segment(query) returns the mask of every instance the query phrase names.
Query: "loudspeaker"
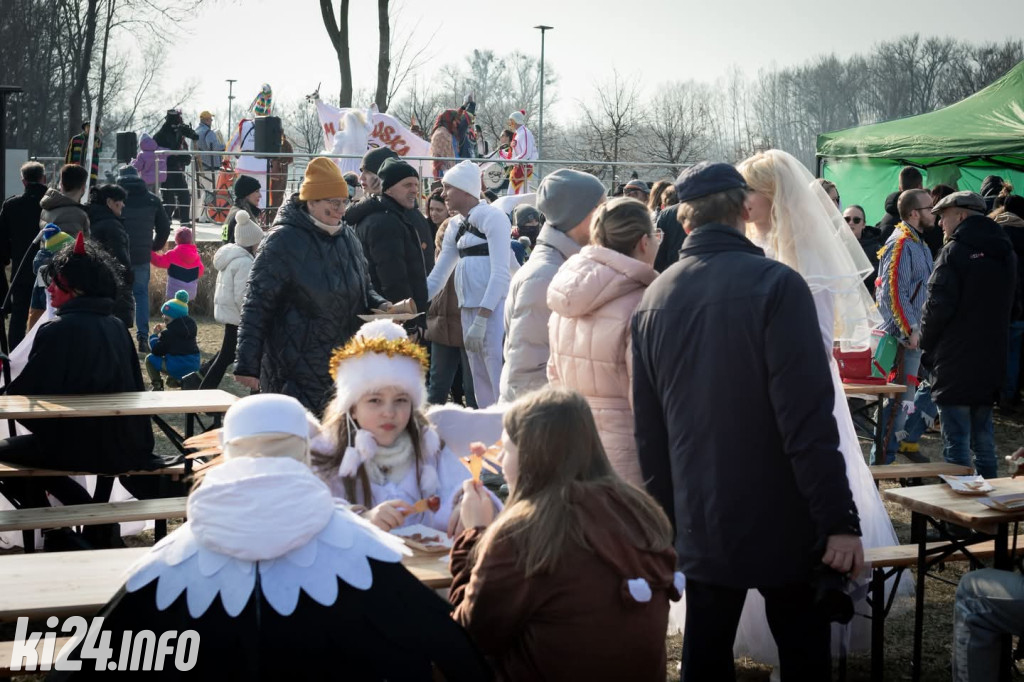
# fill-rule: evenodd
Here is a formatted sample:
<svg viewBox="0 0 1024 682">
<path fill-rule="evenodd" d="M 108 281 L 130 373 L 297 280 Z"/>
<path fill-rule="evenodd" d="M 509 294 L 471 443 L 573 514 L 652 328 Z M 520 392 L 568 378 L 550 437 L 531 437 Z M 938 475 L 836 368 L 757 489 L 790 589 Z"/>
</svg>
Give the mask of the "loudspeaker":
<svg viewBox="0 0 1024 682">
<path fill-rule="evenodd" d="M 262 153 L 279 153 L 281 150 L 281 141 L 283 129 L 281 119 L 274 116 L 264 116 L 254 118 L 255 146 L 255 151 L 257 154 Z"/>
<path fill-rule="evenodd" d="M 138 142 L 136 133 L 132 131 L 116 132 L 116 155 L 118 163 L 129 163 L 137 154 Z"/>
</svg>

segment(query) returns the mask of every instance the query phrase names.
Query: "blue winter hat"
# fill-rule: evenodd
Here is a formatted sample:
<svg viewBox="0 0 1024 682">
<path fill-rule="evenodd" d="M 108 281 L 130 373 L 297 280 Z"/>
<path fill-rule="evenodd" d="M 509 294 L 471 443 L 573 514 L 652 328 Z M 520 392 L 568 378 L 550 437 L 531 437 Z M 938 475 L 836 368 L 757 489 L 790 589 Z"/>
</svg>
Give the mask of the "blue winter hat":
<svg viewBox="0 0 1024 682">
<path fill-rule="evenodd" d="M 175 295 L 174 298 L 170 299 L 163 304 L 161 308 L 161 313 L 173 319 L 187 317 L 189 313 L 188 305 L 189 299 L 189 295 L 187 291 L 183 290 L 178 290 Z"/>
<path fill-rule="evenodd" d="M 60 229 L 56 224 L 48 223 L 44 228 L 42 232 L 42 248 L 54 254 L 63 247 L 73 242 L 74 238 Z"/>
<path fill-rule="evenodd" d="M 735 189 L 748 189 L 747 185 L 743 177 L 735 167 L 726 163 L 713 163 L 704 161 L 684 170 L 676 180 L 675 185 L 677 200 L 681 203 Z"/>
</svg>

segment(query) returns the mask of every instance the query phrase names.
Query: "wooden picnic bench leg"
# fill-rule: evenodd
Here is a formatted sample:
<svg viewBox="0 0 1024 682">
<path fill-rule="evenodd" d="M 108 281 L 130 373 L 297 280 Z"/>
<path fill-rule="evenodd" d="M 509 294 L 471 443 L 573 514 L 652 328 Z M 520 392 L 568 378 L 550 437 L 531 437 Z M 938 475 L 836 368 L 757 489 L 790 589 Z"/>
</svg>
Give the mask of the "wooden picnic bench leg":
<svg viewBox="0 0 1024 682">
<path fill-rule="evenodd" d="M 1009 554 L 1008 545 L 1008 532 L 1009 526 L 1006 522 L 997 525 L 997 531 L 994 542 L 993 568 L 1012 571 L 1012 559 Z M 1013 653 L 1012 640 L 1012 635 L 1001 636 L 1002 654 L 999 676 L 1000 682 L 1009 682 L 1012 678 Z"/>
<path fill-rule="evenodd" d="M 918 544 L 917 574 L 915 608 L 912 665 L 911 678 L 912 682 L 919 682 L 921 674 L 923 624 L 923 616 L 925 593 L 925 578 L 927 570 L 926 537 L 926 521 L 924 515 L 913 511 L 911 525 L 912 535 Z"/>
<path fill-rule="evenodd" d="M 872 602 L 871 606 L 872 612 L 871 619 L 871 682 L 883 682 L 884 666 L 884 631 L 885 609 L 885 570 L 881 568 L 873 568 L 871 586 Z"/>
<path fill-rule="evenodd" d="M 35 529 L 29 529 L 21 531 L 22 534 L 23 548 L 24 553 L 35 553 Z"/>
<path fill-rule="evenodd" d="M 156 541 L 159 541 L 165 537 L 167 533 L 167 519 L 157 519 L 155 521 L 154 536 Z"/>
</svg>

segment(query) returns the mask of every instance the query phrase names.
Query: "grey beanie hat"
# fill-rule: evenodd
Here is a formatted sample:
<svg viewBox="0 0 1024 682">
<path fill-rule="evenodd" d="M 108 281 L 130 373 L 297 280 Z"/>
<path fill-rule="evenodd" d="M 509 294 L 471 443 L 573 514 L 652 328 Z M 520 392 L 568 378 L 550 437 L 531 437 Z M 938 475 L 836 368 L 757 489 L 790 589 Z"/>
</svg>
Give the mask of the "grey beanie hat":
<svg viewBox="0 0 1024 682">
<path fill-rule="evenodd" d="M 595 208 L 605 199 L 606 189 L 598 178 L 589 173 L 568 169 L 559 169 L 544 178 L 537 192 L 536 207 L 545 217 L 546 224 L 563 232 L 573 229 Z"/>
</svg>

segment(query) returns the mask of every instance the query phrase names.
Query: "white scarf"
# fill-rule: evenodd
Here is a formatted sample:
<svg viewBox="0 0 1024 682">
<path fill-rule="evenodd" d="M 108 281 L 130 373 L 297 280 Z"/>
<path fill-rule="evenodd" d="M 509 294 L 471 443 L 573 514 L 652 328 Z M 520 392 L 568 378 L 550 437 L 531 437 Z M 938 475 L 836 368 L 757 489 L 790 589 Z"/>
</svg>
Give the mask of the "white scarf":
<svg viewBox="0 0 1024 682">
<path fill-rule="evenodd" d="M 309 216 L 314 225 L 331 235 L 333 235 L 341 229 L 342 223 L 340 222 L 336 225 L 332 226 L 320 221 L 313 216 L 312 213 L 308 213 Z"/>
<path fill-rule="evenodd" d="M 375 453 L 364 465 L 371 482 L 377 485 L 383 485 L 389 482 L 396 483 L 400 482 L 414 463 L 414 449 L 411 437 L 408 432 L 403 430 L 393 444 L 389 446 L 377 444 Z"/>
</svg>

